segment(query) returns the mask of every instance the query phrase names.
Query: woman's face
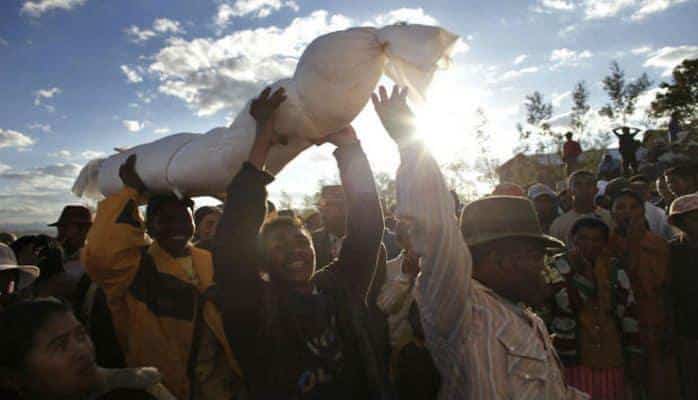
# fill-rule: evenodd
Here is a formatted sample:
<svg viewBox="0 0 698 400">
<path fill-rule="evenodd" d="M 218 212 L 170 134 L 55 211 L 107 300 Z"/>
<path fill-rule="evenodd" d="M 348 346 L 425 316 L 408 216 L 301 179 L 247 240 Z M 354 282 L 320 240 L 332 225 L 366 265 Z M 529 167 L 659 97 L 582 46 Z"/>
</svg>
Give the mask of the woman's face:
<svg viewBox="0 0 698 400">
<path fill-rule="evenodd" d="M 198 235 L 200 240 L 207 240 L 213 238 L 215 235 L 218 223 L 221 217 L 221 214 L 217 212 L 212 212 L 202 218 L 198 227 Z"/>
<path fill-rule="evenodd" d="M 627 231 L 630 226 L 634 224 L 640 224 L 644 219 L 644 211 L 643 204 L 639 203 L 637 199 L 627 195 L 619 198 L 613 203 L 612 210 L 612 215 L 617 227 L 618 231 L 622 233 Z"/>
<path fill-rule="evenodd" d="M 71 313 L 58 313 L 49 318 L 34 339 L 34 344 L 25 361 L 26 382 L 28 390 L 32 393 L 47 397 L 72 397 L 86 394 L 94 390 L 99 383 L 97 368 L 95 361 L 94 347 L 85 329 Z"/>
</svg>

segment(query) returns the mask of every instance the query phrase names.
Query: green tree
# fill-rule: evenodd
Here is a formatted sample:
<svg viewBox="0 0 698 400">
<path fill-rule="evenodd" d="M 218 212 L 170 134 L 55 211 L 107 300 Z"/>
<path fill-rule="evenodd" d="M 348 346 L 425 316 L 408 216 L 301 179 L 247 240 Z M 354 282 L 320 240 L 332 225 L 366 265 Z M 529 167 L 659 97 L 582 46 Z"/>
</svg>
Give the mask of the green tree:
<svg viewBox="0 0 698 400">
<path fill-rule="evenodd" d="M 664 91 L 657 94 L 651 105 L 650 114 L 653 118 L 667 117 L 671 116 L 674 112 L 678 113 L 679 121 L 682 127 L 693 127 L 698 128 L 698 59 L 685 60 L 672 71 L 673 82 L 669 83 L 664 82 L 660 84 L 660 88 Z"/>
<path fill-rule="evenodd" d="M 499 179 L 496 169 L 499 165 L 499 160 L 492 156 L 491 144 L 492 140 L 489 129 L 489 120 L 483 108 L 476 109 L 475 137 L 478 148 L 478 157 L 476 158 L 474 168 L 479 173 L 478 180 L 493 186 L 497 184 Z"/>
<path fill-rule="evenodd" d="M 627 119 L 634 113 L 637 100 L 640 95 L 651 87 L 653 83 L 644 72 L 637 80 L 630 82 L 626 82 L 625 73 L 616 61 L 612 61 L 610 68 L 610 74 L 605 77 L 602 82 L 603 87 L 609 97 L 610 101 L 599 110 L 599 114 L 612 120 L 619 121 L 624 125 L 627 123 Z"/>
<path fill-rule="evenodd" d="M 521 141 L 517 149 L 518 152 L 529 152 L 533 145 L 536 152 L 544 152 L 550 150 L 557 142 L 561 142 L 561 136 L 552 131 L 551 127 L 548 121 L 552 116 L 553 110 L 552 104 L 544 100 L 544 96 L 539 91 L 534 91 L 532 94 L 526 95 L 524 105 L 526 112 L 526 122 L 529 128 L 525 128 L 521 123 L 517 125 Z"/>
<path fill-rule="evenodd" d="M 572 97 L 573 103 L 571 111 L 571 124 L 574 131 L 578 136 L 584 136 L 586 132 L 587 123 L 587 115 L 590 109 L 588 102 L 589 94 L 585 81 L 580 81 L 575 86 L 572 93 Z"/>
</svg>

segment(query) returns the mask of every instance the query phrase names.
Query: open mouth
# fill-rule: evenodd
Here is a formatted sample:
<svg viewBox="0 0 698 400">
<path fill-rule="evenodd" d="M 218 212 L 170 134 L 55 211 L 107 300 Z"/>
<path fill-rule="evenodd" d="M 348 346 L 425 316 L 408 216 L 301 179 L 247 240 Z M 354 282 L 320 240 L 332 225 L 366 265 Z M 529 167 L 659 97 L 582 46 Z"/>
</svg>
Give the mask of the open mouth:
<svg viewBox="0 0 698 400">
<path fill-rule="evenodd" d="M 306 266 L 306 262 L 303 260 L 299 260 L 289 263 L 287 267 L 292 270 L 302 270 Z"/>
</svg>

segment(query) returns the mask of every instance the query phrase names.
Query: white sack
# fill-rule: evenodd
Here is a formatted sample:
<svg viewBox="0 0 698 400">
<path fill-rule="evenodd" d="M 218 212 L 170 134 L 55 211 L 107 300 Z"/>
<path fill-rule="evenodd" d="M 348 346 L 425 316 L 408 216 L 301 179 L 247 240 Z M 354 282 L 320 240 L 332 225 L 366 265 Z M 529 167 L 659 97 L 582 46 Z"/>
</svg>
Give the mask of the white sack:
<svg viewBox="0 0 698 400">
<path fill-rule="evenodd" d="M 437 67 L 448 65 L 450 53 L 458 37 L 438 27 L 419 25 L 399 24 L 378 29 L 369 27 L 355 28 L 323 35 L 315 39 L 305 50 L 298 63 L 294 77 L 275 82 L 271 88 L 285 87 L 287 99 L 275 114 L 275 131 L 289 139 L 288 146 L 275 146 L 270 154 L 267 166 L 271 173 L 277 173 L 314 140 L 336 131 L 351 123 L 367 103 L 383 72 L 399 85 L 408 87 L 411 100 L 421 101 Z M 173 192 L 188 196 L 220 194 L 246 159 L 255 136 L 255 121 L 249 114 L 249 101 L 229 128 L 216 128 L 203 135 L 185 133 L 173 135 L 112 156 L 102 162 L 98 176 L 100 192 L 105 195 L 116 193 L 122 185 L 118 175 L 118 168 L 130 154 L 139 154 L 136 169 L 152 192 Z M 95 174 L 84 169 L 75 185 L 73 192 L 78 196 L 91 194 Z M 95 169 L 98 164 L 93 163 L 91 169 Z"/>
</svg>

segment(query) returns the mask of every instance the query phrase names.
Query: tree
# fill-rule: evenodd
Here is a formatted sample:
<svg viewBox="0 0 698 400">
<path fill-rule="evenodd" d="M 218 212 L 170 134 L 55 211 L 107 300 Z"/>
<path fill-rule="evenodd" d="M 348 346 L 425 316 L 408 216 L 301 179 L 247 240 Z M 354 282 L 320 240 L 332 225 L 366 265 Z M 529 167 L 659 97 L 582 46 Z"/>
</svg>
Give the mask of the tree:
<svg viewBox="0 0 698 400">
<path fill-rule="evenodd" d="M 650 114 L 653 118 L 668 117 L 675 112 L 678 113 L 679 121 L 682 127 L 698 127 L 698 59 L 685 60 L 673 70 L 673 83 L 661 82 L 660 87 L 664 91 L 657 94 L 651 105 Z"/>
<path fill-rule="evenodd" d="M 475 137 L 478 147 L 478 157 L 476 158 L 474 168 L 480 174 L 478 180 L 493 186 L 497 184 L 499 179 L 496 169 L 499 165 L 499 160 L 491 156 L 491 137 L 489 131 L 489 120 L 485 112 L 482 108 L 476 109 Z"/>
<path fill-rule="evenodd" d="M 291 195 L 283 189 L 280 194 L 279 205 L 278 209 L 280 210 L 285 209 L 293 209 L 293 199 Z"/>
<path fill-rule="evenodd" d="M 646 73 L 644 73 L 634 81 L 626 83 L 625 77 L 625 73 L 616 61 L 612 61 L 610 68 L 610 74 L 605 77 L 602 82 L 604 88 L 610 99 L 610 103 L 608 103 L 599 110 L 599 114 L 613 120 L 620 120 L 623 125 L 627 124 L 627 120 L 635 111 L 635 106 L 639 95 L 649 89 L 653 83 L 648 77 Z"/>
<path fill-rule="evenodd" d="M 580 81 L 575 86 L 572 93 L 573 106 L 571 112 L 571 125 L 573 129 L 578 136 L 582 136 L 586 133 L 587 121 L 586 117 L 590 109 L 588 102 L 589 94 L 585 81 Z"/>
<path fill-rule="evenodd" d="M 520 124 L 517 125 L 522 143 L 516 149 L 521 152 L 528 152 L 532 143 L 534 145 L 537 152 L 542 152 L 549 151 L 551 147 L 556 145 L 560 146 L 562 136 L 553 132 L 548 121 L 552 117 L 553 107 L 551 103 L 546 103 L 542 94 L 535 90 L 533 93 L 526 96 L 524 104 L 526 111 L 526 121 L 530 129 L 526 129 Z"/>
<path fill-rule="evenodd" d="M 379 197 L 382 201 L 384 209 L 388 210 L 397 203 L 396 195 L 396 190 L 395 181 L 393 177 L 389 174 L 384 172 L 379 172 L 375 174 L 375 179 L 376 187 Z"/>
</svg>

